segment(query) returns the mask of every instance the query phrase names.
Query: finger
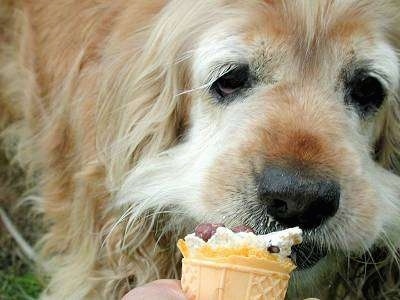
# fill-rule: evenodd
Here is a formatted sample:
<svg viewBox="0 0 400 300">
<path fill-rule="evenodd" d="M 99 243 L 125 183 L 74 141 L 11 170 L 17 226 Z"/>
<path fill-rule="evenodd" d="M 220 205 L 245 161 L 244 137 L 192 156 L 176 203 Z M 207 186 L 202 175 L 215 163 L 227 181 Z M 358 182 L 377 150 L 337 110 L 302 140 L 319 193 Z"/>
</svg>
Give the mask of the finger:
<svg viewBox="0 0 400 300">
<path fill-rule="evenodd" d="M 134 289 L 124 296 L 122 300 L 181 300 L 185 300 L 187 299 L 181 289 L 180 281 L 176 280 L 158 280 L 145 285 Z"/>
</svg>

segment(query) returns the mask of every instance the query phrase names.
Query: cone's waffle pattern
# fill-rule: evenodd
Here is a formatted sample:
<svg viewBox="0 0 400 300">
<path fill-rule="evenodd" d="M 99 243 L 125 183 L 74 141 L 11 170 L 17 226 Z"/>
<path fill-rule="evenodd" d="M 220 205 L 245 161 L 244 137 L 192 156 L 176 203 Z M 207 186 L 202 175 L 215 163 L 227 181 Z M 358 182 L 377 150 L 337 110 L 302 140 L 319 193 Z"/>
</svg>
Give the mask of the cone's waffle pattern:
<svg viewBox="0 0 400 300">
<path fill-rule="evenodd" d="M 262 300 L 284 300 L 288 285 L 289 275 L 287 274 L 249 267 L 233 265 L 193 259 L 183 259 L 182 270 L 182 288 L 190 300 Z"/>
</svg>

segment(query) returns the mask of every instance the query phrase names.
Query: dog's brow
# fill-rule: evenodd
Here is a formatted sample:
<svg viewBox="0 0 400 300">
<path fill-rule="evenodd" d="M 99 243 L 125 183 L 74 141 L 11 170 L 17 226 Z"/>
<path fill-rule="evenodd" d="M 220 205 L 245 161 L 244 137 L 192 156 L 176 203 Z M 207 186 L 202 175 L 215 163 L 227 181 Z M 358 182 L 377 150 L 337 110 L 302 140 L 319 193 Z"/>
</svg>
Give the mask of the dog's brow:
<svg viewBox="0 0 400 300">
<path fill-rule="evenodd" d="M 352 61 L 347 65 L 344 68 L 343 73 L 346 77 L 351 76 L 357 71 L 358 72 L 361 70 L 365 73 L 373 75 L 381 79 L 386 88 L 392 85 L 393 84 L 392 80 L 389 75 L 384 72 L 383 71 L 383 70 L 376 67 L 376 63 L 372 60 L 370 60 L 364 59 L 366 60 Z"/>
<path fill-rule="evenodd" d="M 238 67 L 243 65 L 243 63 L 231 62 L 227 62 L 223 63 L 216 64 L 212 67 L 211 67 L 209 72 L 207 76 L 206 75 L 205 83 L 206 85 L 210 85 L 219 78 L 234 69 L 238 68 Z"/>
</svg>

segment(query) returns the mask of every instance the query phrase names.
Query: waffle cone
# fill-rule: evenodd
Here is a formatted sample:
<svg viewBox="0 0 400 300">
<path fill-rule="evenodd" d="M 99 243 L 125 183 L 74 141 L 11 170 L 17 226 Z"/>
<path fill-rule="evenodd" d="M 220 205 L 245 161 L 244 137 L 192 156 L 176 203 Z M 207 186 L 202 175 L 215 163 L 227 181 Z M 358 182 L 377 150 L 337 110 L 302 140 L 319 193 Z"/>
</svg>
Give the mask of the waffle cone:
<svg viewBox="0 0 400 300">
<path fill-rule="evenodd" d="M 254 266 L 246 260 L 247 265 L 235 263 L 185 258 L 182 261 L 182 278 L 181 282 L 183 290 L 190 300 L 240 300 L 263 299 L 273 300 L 274 299 L 284 299 L 288 285 L 289 278 L 290 278 L 288 271 L 276 269 L 276 263 L 272 262 L 271 268 L 261 268 Z"/>
</svg>

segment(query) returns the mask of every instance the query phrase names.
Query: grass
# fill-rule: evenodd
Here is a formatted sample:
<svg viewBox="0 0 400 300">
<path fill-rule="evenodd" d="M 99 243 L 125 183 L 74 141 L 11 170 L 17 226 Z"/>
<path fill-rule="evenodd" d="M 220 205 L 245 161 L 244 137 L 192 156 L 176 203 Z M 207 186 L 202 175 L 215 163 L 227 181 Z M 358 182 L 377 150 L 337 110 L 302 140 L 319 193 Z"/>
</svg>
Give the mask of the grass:
<svg viewBox="0 0 400 300">
<path fill-rule="evenodd" d="M 14 300 L 37 299 L 39 296 L 42 289 L 42 285 L 41 284 L 34 274 L 30 273 L 25 274 L 20 276 L 16 275 L 11 271 L 0 271 L 0 299 Z"/>
<path fill-rule="evenodd" d="M 29 245 L 35 245 L 43 231 L 41 217 L 33 211 L 31 206 L 27 203 L 22 205 L 20 201 L 24 196 L 31 193 L 34 184 L 27 180 L 24 171 L 14 162 L 9 158 L 14 156 L 16 152 L 17 142 L 10 140 L 8 144 L 16 147 L 7 147 L 7 155 L 4 149 L 2 138 L 3 138 L 2 131 L 4 124 L 0 124 L 0 207 L 11 221 L 19 234 Z M 39 296 L 44 286 L 39 277 L 35 275 L 35 268 L 34 264 L 21 249 L 6 227 L 0 217 L 0 300 L 29 299 L 37 299 Z"/>
<path fill-rule="evenodd" d="M 43 286 L 39 279 L 35 276 L 34 265 L 22 252 L 12 237 L 8 233 L 2 223 L 0 221 L 0 300 L 14 300 L 37 299 L 43 287 Z M 13 216 L 19 215 L 17 216 L 25 215 L 25 218 L 19 218 L 16 223 L 21 226 L 21 222 L 27 225 L 22 227 L 21 234 L 28 238 L 28 242 L 32 242 L 32 229 L 30 234 L 26 233 L 31 228 L 30 223 L 34 221 L 30 218 L 26 218 L 26 214 L 19 211 L 18 213 L 14 211 Z"/>
<path fill-rule="evenodd" d="M 0 300 L 29 299 L 37 299 L 43 287 L 43 285 L 35 274 L 34 263 L 24 254 L 7 229 L 4 223 L 0 219 Z M 41 233 L 41 217 L 34 213 L 29 205 L 18 205 L 19 201 L 29 187 L 27 187 L 24 174 L 17 166 L 11 166 L 0 146 L 0 207 L 6 214 L 11 221 L 18 232 L 30 245 L 34 245 Z"/>
<path fill-rule="evenodd" d="M 34 274 L 34 270 L 33 263 L 27 260 L 19 250 L 17 245 L 7 233 L 1 228 L 0 245 L 1 245 L 0 252 L 0 300 L 14 300 L 37 299 L 42 289 L 42 284 Z"/>
</svg>

